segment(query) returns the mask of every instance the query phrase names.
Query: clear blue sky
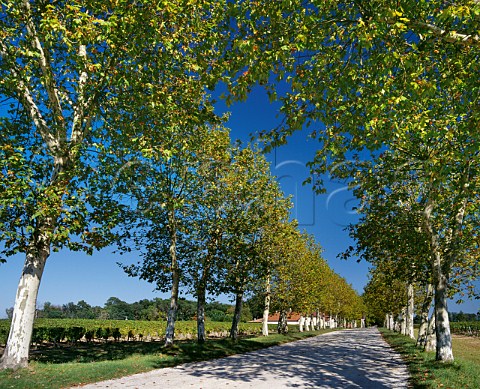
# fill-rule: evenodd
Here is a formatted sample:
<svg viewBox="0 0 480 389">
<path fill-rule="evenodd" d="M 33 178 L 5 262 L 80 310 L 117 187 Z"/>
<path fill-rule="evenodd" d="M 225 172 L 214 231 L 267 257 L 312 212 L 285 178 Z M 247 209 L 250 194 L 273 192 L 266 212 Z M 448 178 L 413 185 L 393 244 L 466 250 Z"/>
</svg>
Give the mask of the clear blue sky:
<svg viewBox="0 0 480 389">
<path fill-rule="evenodd" d="M 298 220 L 301 228 L 314 235 L 324 249 L 324 256 L 332 268 L 349 282 L 360 294 L 367 281 L 368 263 L 358 263 L 354 260 L 344 261 L 336 258 L 337 254 L 343 251 L 352 243 L 344 229 L 348 223 L 355 221 L 357 216 L 350 211 L 355 202 L 354 197 L 346 189 L 346 185 L 326 177 L 324 179 L 328 193 L 321 195 L 314 195 L 310 187 L 301 184 L 310 175 L 305 163 L 312 159 L 318 144 L 313 140 L 307 140 L 306 133 L 297 133 L 284 145 L 267 156 L 272 165 L 272 173 L 278 178 L 285 193 L 292 194 L 295 207 L 292 216 Z M 138 279 L 128 277 L 115 262 L 136 262 L 134 255 L 114 256 L 110 250 L 106 249 L 91 256 L 81 253 L 65 251 L 52 254 L 47 262 L 38 297 L 38 306 L 48 301 L 54 304 L 62 304 L 84 300 L 90 304 L 102 306 L 110 296 L 114 296 L 130 303 L 144 298 L 151 299 L 157 297 L 165 298 L 169 295 L 155 292 L 152 285 Z M 276 115 L 277 107 L 270 104 L 266 95 L 260 89 L 254 91 L 246 103 L 238 103 L 228 109 L 232 114 L 228 125 L 231 129 L 232 139 L 240 138 L 245 141 L 249 141 L 249 134 L 258 130 L 270 129 L 280 122 Z M 5 317 L 5 309 L 13 306 L 18 281 L 23 263 L 23 256 L 9 258 L 8 263 L 0 265 L 0 318 Z M 478 301 L 469 301 L 461 306 L 450 304 L 450 310 L 476 313 L 479 308 Z M 219 103 L 218 111 L 228 110 Z M 222 297 L 222 301 L 227 302 L 229 297 Z"/>
</svg>

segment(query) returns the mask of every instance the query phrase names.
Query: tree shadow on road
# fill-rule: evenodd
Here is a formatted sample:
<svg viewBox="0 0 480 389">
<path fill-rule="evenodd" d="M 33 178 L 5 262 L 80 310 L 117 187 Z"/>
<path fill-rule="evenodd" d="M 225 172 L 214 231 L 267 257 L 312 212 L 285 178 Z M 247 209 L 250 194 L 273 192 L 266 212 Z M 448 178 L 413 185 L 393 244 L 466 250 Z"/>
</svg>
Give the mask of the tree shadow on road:
<svg viewBox="0 0 480 389">
<path fill-rule="evenodd" d="M 344 331 L 328 334 L 313 338 L 223 359 L 214 362 L 210 361 L 199 364 L 191 364 L 180 367 L 183 372 L 200 378 L 210 378 L 225 379 L 232 383 L 239 382 L 260 384 L 267 381 L 266 372 L 275 376 L 284 387 L 320 388 L 324 387 L 335 388 L 396 388 L 407 387 L 408 374 L 402 360 L 389 347 L 380 337 L 377 330 L 362 330 Z"/>
</svg>

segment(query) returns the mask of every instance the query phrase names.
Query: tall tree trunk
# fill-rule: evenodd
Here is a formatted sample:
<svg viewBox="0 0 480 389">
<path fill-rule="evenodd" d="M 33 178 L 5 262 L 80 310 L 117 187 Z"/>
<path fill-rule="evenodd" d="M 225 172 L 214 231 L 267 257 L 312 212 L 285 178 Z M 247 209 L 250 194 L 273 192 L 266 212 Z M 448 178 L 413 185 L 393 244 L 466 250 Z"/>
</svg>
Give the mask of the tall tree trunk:
<svg viewBox="0 0 480 389">
<path fill-rule="evenodd" d="M 240 320 L 242 307 L 243 299 L 243 291 L 239 291 L 236 295 L 235 307 L 230 334 L 231 339 L 236 340 L 238 337 L 238 328 Z"/>
<path fill-rule="evenodd" d="M 179 284 L 179 272 L 177 267 L 172 270 L 172 287 L 171 292 L 170 305 L 167 318 L 167 324 L 165 342 L 166 346 L 173 346 L 175 325 L 178 308 Z"/>
<path fill-rule="evenodd" d="M 54 217 L 52 214 L 44 218 L 38 217 L 37 225 L 33 235 L 33 239 L 29 246 L 25 259 L 24 265 L 17 289 L 11 324 L 9 334 L 4 352 L 0 360 L 0 369 L 10 368 L 15 369 L 27 367 L 28 363 L 30 345 L 33 329 L 33 324 L 35 316 L 37 297 L 46 262 L 50 254 L 51 236 L 54 234 L 58 213 Z M 50 182 L 51 186 L 56 188 L 59 193 L 63 193 L 64 187 L 54 187 L 57 183 L 58 178 L 63 175 L 65 165 L 67 162 L 67 158 L 55 156 L 54 159 L 54 168 Z M 61 209 L 61 204 L 51 204 L 51 211 Z"/>
<path fill-rule="evenodd" d="M 50 254 L 50 246 L 47 244 L 48 238 L 45 237 L 43 247 L 37 248 L 34 253 L 27 253 L 17 290 L 15 302 L 9 335 L 3 355 L 0 361 L 0 368 L 4 369 L 6 368 L 15 369 L 27 367 L 29 355 L 29 350 L 32 334 L 35 315 L 38 292 L 46 261 Z"/>
<path fill-rule="evenodd" d="M 165 346 L 173 346 L 175 325 L 178 308 L 179 285 L 180 279 L 180 274 L 176 254 L 177 232 L 174 210 L 171 210 L 169 217 L 170 239 L 170 247 L 169 249 L 171 261 L 172 282 L 170 304 L 168 314 L 165 341 Z"/>
<path fill-rule="evenodd" d="M 302 314 L 299 319 L 299 332 L 303 332 L 304 331 L 305 319 L 305 318 Z"/>
<path fill-rule="evenodd" d="M 198 283 L 197 292 L 197 343 L 202 344 L 206 341 L 205 324 L 205 318 L 206 296 L 206 290 L 207 282 L 209 275 L 211 262 L 213 257 L 211 253 L 208 253 L 203 266 L 201 277 Z"/>
<path fill-rule="evenodd" d="M 206 341 L 205 324 L 205 316 L 206 294 L 206 289 L 203 280 L 201 280 L 200 285 L 197 289 L 197 343 L 202 344 Z M 203 279 L 203 274 L 202 277 Z"/>
<path fill-rule="evenodd" d="M 415 340 L 414 331 L 414 288 L 413 284 L 409 283 L 408 286 L 407 292 L 408 300 L 406 314 L 406 335 Z"/>
<path fill-rule="evenodd" d="M 264 303 L 264 307 L 262 325 L 262 335 L 264 336 L 268 336 L 269 334 L 268 325 L 268 321 L 270 306 L 271 294 L 270 296 L 271 291 L 270 278 L 268 275 L 266 282 L 266 287 Z"/>
<path fill-rule="evenodd" d="M 453 355 L 451 338 L 449 321 L 447 303 L 447 290 L 449 265 L 443 260 L 443 251 L 440 246 L 439 239 L 431 223 L 431 214 L 433 211 L 433 204 L 428 204 L 424 210 L 426 230 L 429 234 L 433 266 L 433 277 L 435 292 L 435 319 L 436 341 L 436 360 L 444 362 L 451 362 L 454 360 Z M 460 214 L 456 217 L 462 219 L 463 212 L 459 210 Z M 461 223 L 461 220 L 456 221 Z"/>
<path fill-rule="evenodd" d="M 424 349 L 424 351 L 434 351 L 436 348 L 436 341 L 435 320 L 435 312 L 433 312 L 430 319 L 428 323 L 426 339 Z"/>
<path fill-rule="evenodd" d="M 306 332 L 311 331 L 311 318 L 309 314 L 307 314 L 305 320 L 305 330 L 308 331 Z"/>
<path fill-rule="evenodd" d="M 400 333 L 403 335 L 407 335 L 406 330 L 406 314 L 407 308 L 405 307 L 403 307 L 401 312 L 400 327 Z"/>
<path fill-rule="evenodd" d="M 416 346 L 420 347 L 424 347 L 426 342 L 428 322 L 429 310 L 432 303 L 433 297 L 433 286 L 429 283 L 426 288 L 426 291 L 424 301 L 422 305 L 421 314 L 421 323 L 419 329 Z"/>
<path fill-rule="evenodd" d="M 288 332 L 287 313 L 284 309 L 281 309 L 279 314 L 279 318 L 277 326 L 277 332 L 280 334 L 287 334 Z"/>
<path fill-rule="evenodd" d="M 449 321 L 447 303 L 447 276 L 441 271 L 441 267 L 436 269 L 435 286 L 435 318 L 436 340 L 436 360 L 444 362 L 451 362 L 454 360 L 452 348 L 452 342 Z"/>
<path fill-rule="evenodd" d="M 213 262 L 215 258 L 215 252 L 218 246 L 219 242 L 219 230 L 217 229 L 209 241 L 208 247 L 208 251 L 204 261 L 203 266 L 201 277 L 198 283 L 197 294 L 197 343 L 202 344 L 206 341 L 205 324 L 205 316 L 206 296 L 207 282 L 209 281 L 210 271 Z"/>
</svg>

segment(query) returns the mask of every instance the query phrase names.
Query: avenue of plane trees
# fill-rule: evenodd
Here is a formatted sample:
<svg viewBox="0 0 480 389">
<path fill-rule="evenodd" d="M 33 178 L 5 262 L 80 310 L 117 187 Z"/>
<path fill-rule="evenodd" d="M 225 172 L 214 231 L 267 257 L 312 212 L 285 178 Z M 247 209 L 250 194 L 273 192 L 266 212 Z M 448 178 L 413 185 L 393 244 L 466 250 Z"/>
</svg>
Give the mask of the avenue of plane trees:
<svg viewBox="0 0 480 389">
<path fill-rule="evenodd" d="M 22 252 L 26 258 L 17 293 L 8 340 L 2 359 L 2 367 L 18 368 L 27 364 L 38 290 L 44 267 L 51 251 L 65 249 L 91 251 L 115 244 L 120 254 L 134 250 L 140 258 L 139 264 L 124 266 L 126 273 L 153 282 L 159 290 L 171 292 L 165 344 L 173 344 L 180 288 L 197 297 L 198 342 L 205 342 L 205 307 L 207 295 L 230 294 L 236 298 L 230 337 L 237 337 L 244 295 L 253 291 L 265 295 L 265 314 L 268 318 L 270 305 L 285 314 L 292 309 L 308 314 L 319 310 L 346 319 L 359 319 L 362 314 L 358 296 L 348 284 L 331 270 L 321 256 L 321 248 L 289 219 L 290 200 L 285 199 L 259 150 L 231 143 L 228 131 L 222 126 L 223 118 L 214 114 L 212 101 L 205 90 L 226 79 L 231 61 L 224 58 L 234 43 L 227 33 L 232 27 L 224 11 L 236 12 L 234 6 L 211 2 L 73 2 L 57 3 L 22 1 L 2 3 L 1 70 L 0 92 L 4 98 L 1 139 L 2 167 L 1 230 L 3 258 Z M 246 66 L 239 56 L 232 68 Z M 286 321 L 279 330 L 286 331 Z"/>
<path fill-rule="evenodd" d="M 173 341 L 176 303 L 180 286 L 197 296 L 199 340 L 202 332 L 202 305 L 206 294 L 230 293 L 240 311 L 243 296 L 263 281 L 267 305 L 270 294 L 280 310 L 294 307 L 306 313 L 318 309 L 335 311 L 327 292 L 328 276 L 338 281 L 320 257 L 320 247 L 288 220 L 289 204 L 268 172 L 268 166 L 256 147 L 231 146 L 223 116 L 216 115 L 211 91 L 222 84 L 228 104 L 247 98 L 252 86 L 264 86 L 272 101 L 281 101 L 282 123 L 261 138 L 267 149 L 287 142 L 290 133 L 304 129 L 320 143 L 311 166 L 318 192 L 323 192 L 322 173 L 349 180 L 360 202 L 361 221 L 349 229 L 357 245 L 345 251 L 345 256 L 356 254 L 374 265 L 368 291 L 373 305 L 384 315 L 398 316 L 406 302 L 389 305 L 396 297 L 394 285 L 398 280 L 413 296 L 420 288 L 433 296 L 437 360 L 453 361 L 446 301 L 454 292 L 476 294 L 471 286 L 478 269 L 479 163 L 479 1 L 319 1 L 230 1 L 194 0 L 170 1 L 60 1 L 1 1 L 0 28 L 0 91 L 2 106 L 0 141 L 0 233 L 2 258 L 22 253 L 26 260 L 19 283 L 9 338 L 1 361 L 2 367 L 26 366 L 38 288 L 46 262 L 52 250 L 82 250 L 88 253 L 115 244 L 120 252 L 136 249 L 141 252 L 139 264 L 125 267 L 127 274 L 143 278 L 172 293 L 166 342 Z M 315 280 L 292 293 L 297 280 Z M 344 294 L 352 307 L 353 295 L 346 284 Z"/>
</svg>

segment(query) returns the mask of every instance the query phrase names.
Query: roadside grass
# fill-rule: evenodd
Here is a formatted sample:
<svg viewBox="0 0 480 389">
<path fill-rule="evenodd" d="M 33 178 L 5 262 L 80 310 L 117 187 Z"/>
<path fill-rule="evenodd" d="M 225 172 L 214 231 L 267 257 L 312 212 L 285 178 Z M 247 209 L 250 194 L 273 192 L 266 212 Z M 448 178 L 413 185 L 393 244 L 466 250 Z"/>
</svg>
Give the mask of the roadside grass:
<svg viewBox="0 0 480 389">
<path fill-rule="evenodd" d="M 469 337 L 462 337 L 454 336 L 452 345 L 455 361 L 452 363 L 443 363 L 436 361 L 434 352 L 424 352 L 415 346 L 415 340 L 383 328 L 380 331 L 385 340 L 398 352 L 400 353 L 407 364 L 411 377 L 411 381 L 412 387 L 416 389 L 437 388 L 446 388 L 457 389 L 469 388 L 473 389 L 480 388 L 480 339 Z"/>
<path fill-rule="evenodd" d="M 62 347 L 42 346 L 32 352 L 31 361 L 28 368 L 15 371 L 10 370 L 0 371 L 0 388 L 62 388 L 106 380 L 148 371 L 159 368 L 169 367 L 188 362 L 207 360 L 256 350 L 330 332 L 332 330 L 324 330 L 299 333 L 292 329 L 287 335 L 272 334 L 267 337 L 247 337 L 241 338 L 235 342 L 229 339 L 209 339 L 202 346 L 191 340 L 185 341 L 177 341 L 173 347 L 165 348 L 162 342 L 124 342 L 116 343 L 112 342 L 92 344 L 81 343 L 70 347 Z"/>
</svg>

